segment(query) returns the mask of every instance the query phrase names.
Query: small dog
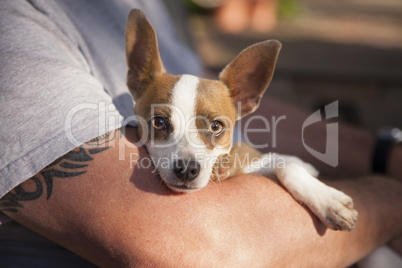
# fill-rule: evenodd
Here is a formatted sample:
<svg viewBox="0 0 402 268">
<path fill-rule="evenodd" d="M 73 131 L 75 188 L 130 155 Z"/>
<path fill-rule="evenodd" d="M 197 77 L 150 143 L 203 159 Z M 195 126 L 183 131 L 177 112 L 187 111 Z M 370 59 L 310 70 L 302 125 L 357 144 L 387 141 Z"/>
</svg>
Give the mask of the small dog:
<svg viewBox="0 0 402 268">
<path fill-rule="evenodd" d="M 144 119 L 143 123 L 138 126 L 138 133 L 145 145 L 163 181 L 172 190 L 178 192 L 189 192 L 202 189 L 215 177 L 222 179 L 238 174 L 248 174 L 275 175 L 283 186 L 288 190 L 297 201 L 302 202 L 328 227 L 337 230 L 353 230 L 358 213 L 353 209 L 353 202 L 350 197 L 316 179 L 318 172 L 310 165 L 293 156 L 263 154 L 244 144 L 232 147 L 233 134 L 235 121 L 257 109 L 262 96 L 271 81 L 281 45 L 277 40 L 270 40 L 256 44 L 245 49 L 220 73 L 219 80 L 208 80 L 189 75 L 171 75 L 166 72 L 159 54 L 156 33 L 144 14 L 139 10 L 135 9 L 130 12 L 126 30 L 126 52 L 128 68 L 127 83 L 136 103 L 134 112 L 138 118 Z M 247 165 L 238 167 L 233 159 L 250 157 L 255 160 Z"/>
</svg>

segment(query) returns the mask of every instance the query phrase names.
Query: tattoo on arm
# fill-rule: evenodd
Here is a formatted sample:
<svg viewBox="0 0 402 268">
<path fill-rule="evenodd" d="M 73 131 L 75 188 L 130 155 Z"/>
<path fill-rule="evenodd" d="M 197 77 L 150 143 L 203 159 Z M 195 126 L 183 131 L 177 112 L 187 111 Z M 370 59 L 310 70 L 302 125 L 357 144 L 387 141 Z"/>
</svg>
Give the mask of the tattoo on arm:
<svg viewBox="0 0 402 268">
<path fill-rule="evenodd" d="M 60 177 L 61 179 L 75 177 L 80 175 L 86 173 L 88 167 L 93 159 L 91 155 L 100 153 L 111 147 L 111 141 L 115 140 L 116 135 L 122 135 L 122 131 L 117 130 L 93 139 L 81 146 L 71 151 L 65 155 L 57 159 L 29 180 L 31 180 L 35 186 L 33 191 L 26 191 L 21 184 L 16 187 L 0 199 L 0 211 L 17 212 L 19 208 L 24 208 L 20 201 L 32 201 L 40 198 L 45 190 L 47 200 L 51 197 L 53 189 L 53 180 Z"/>
</svg>

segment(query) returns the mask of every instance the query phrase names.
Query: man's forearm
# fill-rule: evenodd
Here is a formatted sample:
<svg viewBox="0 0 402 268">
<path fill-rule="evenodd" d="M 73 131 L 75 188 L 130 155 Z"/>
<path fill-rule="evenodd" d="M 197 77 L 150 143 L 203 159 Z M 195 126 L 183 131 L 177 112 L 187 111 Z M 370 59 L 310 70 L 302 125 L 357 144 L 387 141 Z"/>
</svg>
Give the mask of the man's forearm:
<svg viewBox="0 0 402 268">
<path fill-rule="evenodd" d="M 282 266 L 288 267 L 301 265 L 335 267 L 345 266 L 357 260 L 379 245 L 400 234 L 402 230 L 399 224 L 402 220 L 401 209 L 394 206 L 402 203 L 402 187 L 395 181 L 377 178 L 334 182 L 336 186 L 354 198 L 359 215 L 356 229 L 351 232 L 325 230 L 323 226 L 308 210 L 298 203 L 279 185 L 273 181 L 259 176 L 237 176 L 217 184 L 211 184 L 203 190 L 189 194 L 172 194 L 152 171 L 152 167 L 144 167 L 147 154 L 144 149 L 135 147 L 132 143 L 136 138 L 134 129 L 128 128 L 127 135 L 122 137 L 124 143 L 116 142 L 116 146 L 92 155 L 84 168 L 86 172 L 69 178 L 54 177 L 51 196 L 47 198 L 46 191 L 33 201 L 21 201 L 17 211 L 4 211 L 11 217 L 28 227 L 102 267 L 126 267 L 151 264 L 163 266 L 211 266 L 228 265 L 277 267 Z M 22 186 L 27 191 L 35 191 L 35 185 L 28 182 Z"/>
</svg>

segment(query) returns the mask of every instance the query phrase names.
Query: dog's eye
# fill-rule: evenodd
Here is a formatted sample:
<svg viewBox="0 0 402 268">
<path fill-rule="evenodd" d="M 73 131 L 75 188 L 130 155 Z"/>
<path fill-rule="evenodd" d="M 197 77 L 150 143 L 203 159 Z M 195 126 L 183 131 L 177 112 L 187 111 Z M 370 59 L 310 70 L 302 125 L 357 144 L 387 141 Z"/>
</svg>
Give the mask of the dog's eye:
<svg viewBox="0 0 402 268">
<path fill-rule="evenodd" d="M 153 127 L 157 130 L 161 130 L 166 128 L 166 124 L 165 119 L 164 119 L 161 117 L 155 117 L 151 120 Z"/>
<path fill-rule="evenodd" d="M 210 132 L 215 135 L 219 135 L 222 131 L 223 130 L 223 126 L 221 122 L 217 121 L 213 121 L 210 125 L 209 128 L 209 132 Z"/>
</svg>

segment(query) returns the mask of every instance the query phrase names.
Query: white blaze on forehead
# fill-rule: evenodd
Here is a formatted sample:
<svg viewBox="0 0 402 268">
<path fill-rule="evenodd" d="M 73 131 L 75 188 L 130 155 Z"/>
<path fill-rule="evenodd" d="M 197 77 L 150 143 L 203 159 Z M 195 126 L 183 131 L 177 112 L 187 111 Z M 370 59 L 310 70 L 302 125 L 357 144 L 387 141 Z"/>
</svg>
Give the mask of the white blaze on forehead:
<svg viewBox="0 0 402 268">
<path fill-rule="evenodd" d="M 190 120 L 194 121 L 197 90 L 199 82 L 199 78 L 195 76 L 189 75 L 182 75 L 181 77 L 173 89 L 172 99 L 173 111 L 171 120 L 174 128 L 173 135 L 176 138 L 186 133 L 186 127 L 191 127 L 186 124 Z"/>
<path fill-rule="evenodd" d="M 228 152 L 229 148 L 224 149 L 220 148 L 215 148 L 212 150 L 207 149 L 205 145 L 198 135 L 198 131 L 196 127 L 196 118 L 203 115 L 196 115 L 196 102 L 200 100 L 198 98 L 197 100 L 198 88 L 200 81 L 198 77 L 190 75 L 182 75 L 174 87 L 172 93 L 172 114 L 171 121 L 173 128 L 172 139 L 177 142 L 176 152 L 184 153 L 183 149 L 188 153 L 203 153 L 207 156 L 217 156 Z"/>
</svg>

